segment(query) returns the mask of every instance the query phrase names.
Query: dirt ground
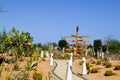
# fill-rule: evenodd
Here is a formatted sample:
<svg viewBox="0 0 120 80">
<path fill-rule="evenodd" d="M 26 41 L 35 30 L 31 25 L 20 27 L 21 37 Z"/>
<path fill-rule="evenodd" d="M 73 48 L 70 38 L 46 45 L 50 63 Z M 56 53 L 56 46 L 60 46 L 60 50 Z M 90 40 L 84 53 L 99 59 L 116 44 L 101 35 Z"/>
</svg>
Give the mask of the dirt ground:
<svg viewBox="0 0 120 80">
<path fill-rule="evenodd" d="M 89 80 L 120 80 L 120 70 L 113 70 L 115 65 L 118 64 L 120 64 L 120 61 L 116 60 L 110 60 L 110 63 L 112 63 L 112 67 L 110 68 L 104 68 L 106 67 L 101 64 L 101 65 L 92 64 L 93 67 L 99 68 L 98 71 L 98 73 L 92 73 L 84 75 L 83 77 L 87 78 Z M 40 59 L 38 62 L 37 70 L 40 70 L 43 74 L 43 79 L 41 80 L 46 80 L 46 77 L 51 69 L 54 67 L 52 66 L 50 66 L 49 59 L 46 59 L 46 61 L 42 61 Z M 80 59 L 76 60 L 73 62 L 73 70 L 76 74 L 77 73 L 81 74 L 81 71 L 82 67 L 83 66 L 79 65 Z M 106 70 L 112 70 L 115 74 L 116 72 L 116 75 L 110 76 L 104 76 L 104 74 Z M 28 58 L 27 58 L 22 62 L 20 62 L 20 66 L 21 68 L 25 68 L 26 63 L 28 62 Z M 33 78 L 33 74 L 34 70 L 33 70 L 29 72 L 29 80 L 35 80 Z M 4 79 L 2 77 L 4 77 L 5 73 L 3 73 L 1 77 L 0 80 Z M 57 80 L 51 76 L 53 75 L 50 75 L 51 80 Z M 90 61 L 88 58 L 87 62 L 90 63 Z"/>
<path fill-rule="evenodd" d="M 102 65 L 91 64 L 94 66 L 92 67 L 99 68 L 98 71 L 98 73 L 92 73 L 84 75 L 83 77 L 87 78 L 89 80 L 120 80 L 120 70 L 113 70 L 115 65 L 118 64 L 120 64 L 120 61 L 116 60 L 110 60 L 110 63 L 112 63 L 112 67 L 110 68 L 104 68 L 106 67 L 101 64 Z M 81 74 L 81 72 L 82 66 L 80 65 L 79 64 L 80 61 L 74 61 L 73 64 L 73 69 L 75 73 L 77 73 Z M 118 75 L 108 76 L 104 76 L 104 74 L 106 70 L 111 70 L 115 73 Z M 88 63 L 91 61 L 87 60 Z"/>
</svg>

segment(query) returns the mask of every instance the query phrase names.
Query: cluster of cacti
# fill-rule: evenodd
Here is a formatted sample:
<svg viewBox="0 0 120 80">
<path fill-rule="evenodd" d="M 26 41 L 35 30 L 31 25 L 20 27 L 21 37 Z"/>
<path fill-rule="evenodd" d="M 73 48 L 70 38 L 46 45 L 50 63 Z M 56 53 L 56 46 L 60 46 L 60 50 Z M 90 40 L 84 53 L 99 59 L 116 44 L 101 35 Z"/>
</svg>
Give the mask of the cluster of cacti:
<svg viewBox="0 0 120 80">
<path fill-rule="evenodd" d="M 42 72 L 38 70 L 35 70 L 33 74 L 33 79 L 36 80 L 42 80 Z"/>
<path fill-rule="evenodd" d="M 112 70 L 106 70 L 105 74 L 103 75 L 105 76 L 109 76 L 116 75 L 115 72 L 114 74 Z"/>
<path fill-rule="evenodd" d="M 120 65 L 116 65 L 114 69 L 115 70 L 120 70 Z"/>
</svg>

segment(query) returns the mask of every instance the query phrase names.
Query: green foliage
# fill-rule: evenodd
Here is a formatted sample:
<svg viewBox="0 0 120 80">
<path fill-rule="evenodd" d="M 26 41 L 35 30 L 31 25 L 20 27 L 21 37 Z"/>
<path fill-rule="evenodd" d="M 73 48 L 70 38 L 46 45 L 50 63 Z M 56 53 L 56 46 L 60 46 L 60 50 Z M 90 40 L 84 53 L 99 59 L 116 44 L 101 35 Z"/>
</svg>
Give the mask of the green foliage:
<svg viewBox="0 0 120 80">
<path fill-rule="evenodd" d="M 109 52 L 113 54 L 119 54 L 120 46 L 120 42 L 119 41 L 115 39 L 111 39 L 109 43 Z"/>
<path fill-rule="evenodd" d="M 33 60 L 38 60 L 40 56 L 39 53 L 34 53 L 32 56 Z"/>
<path fill-rule="evenodd" d="M 98 72 L 98 68 L 92 68 L 90 72 L 93 73 L 97 73 Z"/>
<path fill-rule="evenodd" d="M 88 70 L 93 66 L 88 63 L 86 63 L 86 66 Z"/>
<path fill-rule="evenodd" d="M 9 50 L 14 49 L 14 51 L 12 51 L 14 56 L 17 54 L 18 54 L 18 58 L 17 56 L 18 59 L 22 54 L 22 52 L 25 52 L 25 55 L 27 55 L 26 52 L 27 54 L 29 50 L 29 54 L 31 50 L 32 52 L 32 43 L 33 39 L 30 35 L 30 33 L 26 32 L 22 32 L 18 31 L 15 27 L 11 30 L 11 34 L 10 34 L 5 31 L 2 33 L 0 33 L 0 52 L 9 52 Z"/>
<path fill-rule="evenodd" d="M 29 76 L 28 72 L 24 71 L 21 71 L 16 74 L 11 75 L 9 78 L 9 79 L 6 80 L 29 80 Z"/>
<path fill-rule="evenodd" d="M 13 69 L 13 70 L 18 71 L 20 68 L 18 63 L 15 63 Z"/>
<path fill-rule="evenodd" d="M 96 65 L 101 65 L 101 61 L 97 61 Z"/>
<path fill-rule="evenodd" d="M 58 45 L 62 50 L 64 46 L 65 48 L 67 45 L 67 41 L 65 40 L 59 40 Z"/>
<path fill-rule="evenodd" d="M 120 65 L 116 65 L 114 69 L 115 70 L 120 70 Z"/>
<path fill-rule="evenodd" d="M 42 80 L 42 72 L 38 70 L 35 70 L 33 74 L 33 79 L 36 80 Z"/>
<path fill-rule="evenodd" d="M 106 66 L 106 68 L 108 68 L 112 67 L 112 63 L 107 63 Z"/>
<path fill-rule="evenodd" d="M 105 76 L 111 76 L 116 74 L 112 72 L 114 71 L 108 70 L 107 70 L 104 75 Z"/>
<path fill-rule="evenodd" d="M 103 63 L 104 67 L 105 65 L 107 69 L 108 68 L 112 67 L 112 63 L 110 63 L 107 61 L 106 61 Z"/>
<path fill-rule="evenodd" d="M 6 58 L 4 59 L 5 63 L 12 64 L 10 63 L 14 63 L 18 60 L 14 57 L 10 58 L 11 59 Z"/>
<path fill-rule="evenodd" d="M 26 70 L 35 70 L 37 67 L 38 63 L 36 62 L 28 61 L 27 65 L 26 66 Z"/>
<path fill-rule="evenodd" d="M 0 64 L 2 64 L 4 60 L 4 59 L 5 58 L 0 56 Z"/>
<path fill-rule="evenodd" d="M 99 38 L 98 40 L 94 40 L 94 47 L 95 51 L 100 50 L 100 49 L 102 46 L 102 42 Z"/>
</svg>

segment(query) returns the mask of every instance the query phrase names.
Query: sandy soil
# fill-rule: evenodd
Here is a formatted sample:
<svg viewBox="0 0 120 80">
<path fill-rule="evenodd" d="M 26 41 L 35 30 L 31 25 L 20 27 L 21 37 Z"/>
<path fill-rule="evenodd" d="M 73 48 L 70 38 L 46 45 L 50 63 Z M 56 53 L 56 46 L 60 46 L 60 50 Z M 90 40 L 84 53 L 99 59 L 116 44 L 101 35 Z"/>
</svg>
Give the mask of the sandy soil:
<svg viewBox="0 0 120 80">
<path fill-rule="evenodd" d="M 120 61 L 114 60 L 110 60 L 110 62 L 111 62 L 113 66 L 110 68 L 104 68 L 106 67 L 101 64 L 101 65 L 92 64 L 93 66 L 94 67 L 99 68 L 98 71 L 98 73 L 92 73 L 82 76 L 88 79 L 89 80 L 120 80 L 120 70 L 113 70 L 115 65 L 118 64 L 120 64 Z M 75 72 L 76 73 L 82 74 L 81 73 L 81 71 L 82 67 L 83 66 L 79 65 L 79 61 L 74 61 L 73 64 L 73 69 Z M 104 76 L 104 74 L 106 70 L 111 70 L 115 73 L 118 75 L 108 76 Z M 89 63 L 91 61 L 88 60 L 87 62 Z"/>
<path fill-rule="evenodd" d="M 92 64 L 93 66 L 94 67 L 99 68 L 98 73 L 91 73 L 83 76 L 89 80 L 120 80 L 120 70 L 113 70 L 115 65 L 118 64 L 120 64 L 120 61 L 116 60 L 110 60 L 110 62 L 111 62 L 113 66 L 110 68 L 104 68 L 106 67 L 101 64 L 101 65 Z M 42 71 L 43 75 L 43 80 L 46 80 L 46 75 L 47 77 L 48 73 L 52 68 L 53 67 L 49 65 L 49 60 L 48 59 L 45 61 L 40 61 L 39 59 L 37 69 L 41 71 Z M 75 60 L 73 63 L 73 70 L 76 74 L 77 73 L 81 74 L 81 69 L 82 69 L 81 65 L 79 65 L 80 60 L 78 59 L 79 60 Z M 115 73 L 118 75 L 108 76 L 109 77 L 104 76 L 104 74 L 106 70 L 111 70 Z M 28 58 L 27 58 L 22 62 L 18 62 L 20 63 L 20 67 L 23 68 L 25 68 L 25 66 L 28 60 Z M 33 80 L 33 74 L 34 70 L 33 70 L 29 72 L 29 77 L 30 75 L 29 80 Z M 5 73 L 3 73 L 1 77 L 0 80 L 4 79 L 2 77 L 4 77 Z M 51 80 L 55 80 L 56 79 L 51 76 L 53 75 L 50 76 Z M 88 63 L 90 63 L 90 60 L 87 60 Z M 9 66 L 8 64 L 7 66 Z"/>
</svg>

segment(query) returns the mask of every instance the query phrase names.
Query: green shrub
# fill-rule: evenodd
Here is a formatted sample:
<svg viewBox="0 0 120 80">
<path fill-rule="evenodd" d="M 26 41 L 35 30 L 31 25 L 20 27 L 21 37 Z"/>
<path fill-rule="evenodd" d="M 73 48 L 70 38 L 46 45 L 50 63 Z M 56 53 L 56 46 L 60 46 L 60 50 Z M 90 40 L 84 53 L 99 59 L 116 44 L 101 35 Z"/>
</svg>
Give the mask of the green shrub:
<svg viewBox="0 0 120 80">
<path fill-rule="evenodd" d="M 23 70 L 24 71 L 21 71 L 17 73 L 15 73 L 9 76 L 8 79 L 4 79 L 7 80 L 29 80 L 29 76 L 28 72 Z"/>
<path fill-rule="evenodd" d="M 97 73 L 98 72 L 98 68 L 92 68 L 90 72 L 93 73 Z"/>
<path fill-rule="evenodd" d="M 33 79 L 36 80 L 42 80 L 42 72 L 38 70 L 35 70 L 33 74 Z"/>
<path fill-rule="evenodd" d="M 106 68 L 108 68 L 112 67 L 112 63 L 107 63 L 106 66 Z"/>
<path fill-rule="evenodd" d="M 116 74 L 111 71 L 112 70 L 107 70 L 104 75 L 105 76 L 111 76 Z"/>
<path fill-rule="evenodd" d="M 101 65 L 101 61 L 97 61 L 96 65 Z"/>
<path fill-rule="evenodd" d="M 89 71 L 90 67 L 91 67 L 93 66 L 88 63 L 86 63 L 86 66 Z"/>
<path fill-rule="evenodd" d="M 17 64 L 14 64 L 13 70 L 18 71 L 20 69 L 19 64 L 15 63 Z"/>
<path fill-rule="evenodd" d="M 114 69 L 115 70 L 120 70 L 120 65 L 116 65 Z"/>
<path fill-rule="evenodd" d="M 112 67 L 112 63 L 110 63 L 107 61 L 106 61 L 103 63 L 104 67 L 105 65 L 107 69 L 108 68 Z"/>
<path fill-rule="evenodd" d="M 108 63 L 110 62 L 106 61 L 103 63 L 103 67 L 104 66 Z"/>
</svg>

